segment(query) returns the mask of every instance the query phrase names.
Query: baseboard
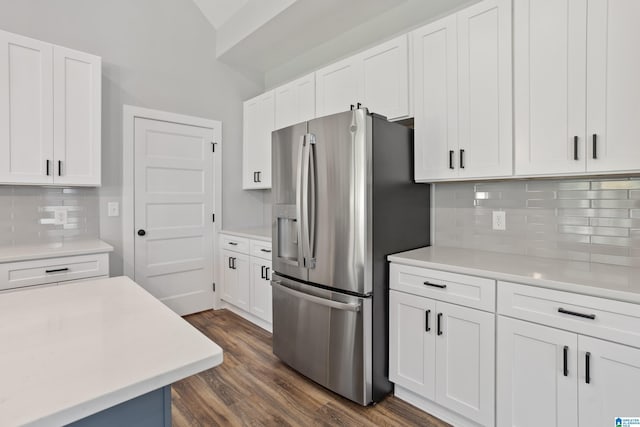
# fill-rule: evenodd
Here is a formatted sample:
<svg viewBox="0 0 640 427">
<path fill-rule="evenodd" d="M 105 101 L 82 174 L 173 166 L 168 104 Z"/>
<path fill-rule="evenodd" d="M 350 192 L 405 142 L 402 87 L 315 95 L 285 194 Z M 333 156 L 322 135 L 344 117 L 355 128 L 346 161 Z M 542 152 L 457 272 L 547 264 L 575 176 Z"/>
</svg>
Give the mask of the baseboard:
<svg viewBox="0 0 640 427">
<path fill-rule="evenodd" d="M 482 425 L 476 423 L 438 404 L 396 384 L 394 390 L 394 396 L 422 410 L 427 413 L 440 419 L 456 427 L 482 427 Z"/>
<path fill-rule="evenodd" d="M 235 306 L 224 301 L 220 301 L 219 309 L 227 309 L 240 316 L 252 323 L 256 325 L 269 332 L 273 332 L 272 329 L 272 324 L 258 317 Z"/>
</svg>

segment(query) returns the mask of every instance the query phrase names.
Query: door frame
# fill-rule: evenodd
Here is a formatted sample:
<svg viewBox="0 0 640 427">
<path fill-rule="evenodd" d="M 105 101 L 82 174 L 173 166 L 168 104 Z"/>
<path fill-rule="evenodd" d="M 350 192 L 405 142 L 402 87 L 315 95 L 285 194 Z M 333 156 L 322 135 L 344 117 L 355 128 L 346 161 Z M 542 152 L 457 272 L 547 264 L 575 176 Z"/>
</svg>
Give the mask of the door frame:
<svg viewBox="0 0 640 427">
<path fill-rule="evenodd" d="M 222 208 L 222 122 L 214 120 L 123 104 L 123 152 L 122 165 L 123 169 L 122 182 L 122 207 L 121 211 L 122 219 L 123 269 L 124 275 L 135 281 L 135 223 L 134 208 L 135 204 L 134 195 L 135 135 L 135 119 L 140 118 L 180 124 L 214 129 L 215 154 L 213 158 L 214 176 L 214 197 L 213 202 L 216 219 L 214 223 L 212 255 L 214 281 L 218 283 L 219 269 L 217 244 L 218 240 L 218 234 L 221 230 Z M 217 290 L 211 305 L 215 308 L 220 304 Z"/>
</svg>

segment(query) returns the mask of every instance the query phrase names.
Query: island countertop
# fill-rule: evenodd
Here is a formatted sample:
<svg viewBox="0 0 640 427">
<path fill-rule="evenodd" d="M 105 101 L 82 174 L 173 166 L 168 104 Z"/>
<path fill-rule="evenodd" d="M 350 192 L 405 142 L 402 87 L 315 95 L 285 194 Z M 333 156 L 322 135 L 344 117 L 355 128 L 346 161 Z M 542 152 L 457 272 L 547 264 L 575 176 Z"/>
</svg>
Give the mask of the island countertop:
<svg viewBox="0 0 640 427">
<path fill-rule="evenodd" d="M 138 285 L 126 277 L 113 278 L 10 293 L 0 294 L 0 415 L 2 425 L 63 425 L 91 415 L 222 363 L 222 349 Z"/>
</svg>

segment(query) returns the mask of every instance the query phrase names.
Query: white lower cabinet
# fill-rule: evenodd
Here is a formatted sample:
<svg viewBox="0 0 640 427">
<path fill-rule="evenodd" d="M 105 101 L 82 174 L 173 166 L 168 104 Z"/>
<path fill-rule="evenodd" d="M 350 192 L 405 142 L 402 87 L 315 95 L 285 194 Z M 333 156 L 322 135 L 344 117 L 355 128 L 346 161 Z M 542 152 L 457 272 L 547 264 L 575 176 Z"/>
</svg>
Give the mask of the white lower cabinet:
<svg viewBox="0 0 640 427">
<path fill-rule="evenodd" d="M 222 256 L 221 293 L 221 299 L 228 304 L 227 307 L 248 320 L 267 330 L 271 330 L 272 318 L 271 269 L 271 242 L 244 238 L 229 234 L 220 234 L 220 244 Z"/>
<path fill-rule="evenodd" d="M 422 408 L 458 425 L 494 425 L 494 359 L 495 339 L 494 314 L 407 293 L 390 290 L 390 325 L 389 378 L 397 387 L 402 387 L 431 402 L 464 418 L 450 418 L 430 407 Z"/>
</svg>

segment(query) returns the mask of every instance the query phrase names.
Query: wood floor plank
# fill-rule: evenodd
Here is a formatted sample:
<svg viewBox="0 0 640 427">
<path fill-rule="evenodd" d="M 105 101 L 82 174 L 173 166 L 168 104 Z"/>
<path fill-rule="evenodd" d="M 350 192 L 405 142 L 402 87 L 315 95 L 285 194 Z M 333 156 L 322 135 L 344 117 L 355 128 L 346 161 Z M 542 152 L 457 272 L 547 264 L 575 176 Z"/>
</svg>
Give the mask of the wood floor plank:
<svg viewBox="0 0 640 427">
<path fill-rule="evenodd" d="M 172 418 L 174 427 L 223 426 L 376 426 L 407 426 L 448 427 L 445 423 L 392 396 L 373 406 L 363 407 L 337 395 L 302 376 L 278 359 L 272 352 L 271 334 L 227 310 L 212 310 L 184 317 L 187 321 L 223 348 L 224 358 L 222 365 L 175 383 L 172 388 Z"/>
</svg>

